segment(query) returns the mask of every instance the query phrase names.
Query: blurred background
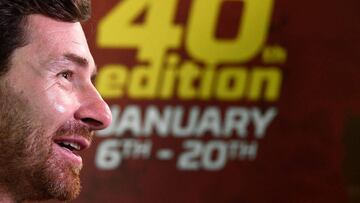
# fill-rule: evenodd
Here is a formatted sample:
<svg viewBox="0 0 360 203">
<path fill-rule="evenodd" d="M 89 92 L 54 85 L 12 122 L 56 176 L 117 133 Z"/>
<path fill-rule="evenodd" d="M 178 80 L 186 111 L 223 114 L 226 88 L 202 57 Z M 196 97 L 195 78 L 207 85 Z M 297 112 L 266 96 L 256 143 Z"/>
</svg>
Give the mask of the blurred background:
<svg viewBox="0 0 360 203">
<path fill-rule="evenodd" d="M 113 123 L 109 128 L 98 133 L 91 150 L 84 154 L 85 164 L 82 175 L 83 190 L 79 198 L 73 202 L 84 203 L 113 202 L 128 203 L 184 203 L 360 203 L 360 22 L 359 1 L 351 0 L 340 1 L 330 0 L 307 1 L 257 0 L 92 0 L 93 10 L 92 19 L 84 25 L 90 48 L 97 63 L 98 73 L 95 85 L 109 105 L 113 115 Z"/>
</svg>

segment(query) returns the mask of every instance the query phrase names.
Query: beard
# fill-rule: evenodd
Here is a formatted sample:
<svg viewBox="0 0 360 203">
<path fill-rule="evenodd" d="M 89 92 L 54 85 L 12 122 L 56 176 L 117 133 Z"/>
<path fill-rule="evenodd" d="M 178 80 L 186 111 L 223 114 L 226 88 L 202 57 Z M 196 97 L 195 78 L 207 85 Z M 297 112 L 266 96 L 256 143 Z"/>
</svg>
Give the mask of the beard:
<svg viewBox="0 0 360 203">
<path fill-rule="evenodd" d="M 54 198 L 63 201 L 72 200 L 79 195 L 81 187 L 79 174 L 82 166 L 75 167 L 65 160 L 61 160 L 54 149 L 53 137 L 59 136 L 70 135 L 76 133 L 89 139 L 92 137 L 91 130 L 87 127 L 74 121 L 64 123 L 56 132 L 50 133 L 46 133 L 46 129 L 37 118 L 37 116 L 30 104 L 21 94 L 17 93 L 5 82 L 0 82 L 0 181 L 0 186 L 3 186 L 17 201 L 28 200 L 41 200 Z"/>
</svg>

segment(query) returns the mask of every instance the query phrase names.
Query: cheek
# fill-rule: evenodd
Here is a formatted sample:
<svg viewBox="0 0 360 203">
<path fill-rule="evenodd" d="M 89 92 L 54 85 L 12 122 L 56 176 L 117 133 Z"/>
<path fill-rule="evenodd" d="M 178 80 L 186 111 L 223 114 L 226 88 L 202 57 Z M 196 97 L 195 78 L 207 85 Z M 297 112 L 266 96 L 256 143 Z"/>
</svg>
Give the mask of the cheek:
<svg viewBox="0 0 360 203">
<path fill-rule="evenodd" d="M 60 91 L 48 92 L 48 96 L 47 97 L 49 101 L 48 103 L 49 105 L 49 109 L 52 113 L 52 116 L 55 117 L 59 118 L 64 117 L 68 117 L 73 114 L 73 113 L 78 106 L 79 104 L 75 96 L 71 94 Z"/>
<path fill-rule="evenodd" d="M 54 108 L 55 106 L 56 111 L 60 113 L 66 113 L 66 109 L 64 105 L 55 103 Z"/>
</svg>

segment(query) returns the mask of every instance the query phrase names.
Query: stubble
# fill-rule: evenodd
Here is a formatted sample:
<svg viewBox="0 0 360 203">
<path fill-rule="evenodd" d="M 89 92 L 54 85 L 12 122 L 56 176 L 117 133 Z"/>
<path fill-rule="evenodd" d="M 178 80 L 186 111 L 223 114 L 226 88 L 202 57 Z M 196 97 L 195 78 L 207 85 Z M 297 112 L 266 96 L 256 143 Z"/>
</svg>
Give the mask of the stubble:
<svg viewBox="0 0 360 203">
<path fill-rule="evenodd" d="M 29 103 L 21 94 L 17 93 L 5 82 L 0 81 L 0 179 L 0 184 L 5 187 L 17 201 L 30 200 L 39 200 L 55 198 L 61 200 L 71 200 L 77 197 L 81 188 L 79 175 L 81 168 L 74 168 L 66 162 L 58 159 L 54 152 L 52 137 L 64 132 L 69 126 L 74 131 L 75 126 L 70 123 L 65 124 L 56 132 L 50 135 L 46 135 L 45 127 L 41 125 L 41 122 L 37 120 L 36 112 L 29 104 Z"/>
</svg>

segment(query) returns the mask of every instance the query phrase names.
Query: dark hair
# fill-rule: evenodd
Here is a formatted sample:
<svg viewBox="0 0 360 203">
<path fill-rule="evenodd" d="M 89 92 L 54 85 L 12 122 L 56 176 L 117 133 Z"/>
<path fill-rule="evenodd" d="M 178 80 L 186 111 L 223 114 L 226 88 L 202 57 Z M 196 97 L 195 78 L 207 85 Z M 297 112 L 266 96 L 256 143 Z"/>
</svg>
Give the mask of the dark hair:
<svg viewBox="0 0 360 203">
<path fill-rule="evenodd" d="M 79 22 L 86 21 L 90 16 L 90 0 L 0 0 L 0 76 L 4 75 L 8 70 L 10 66 L 10 58 L 14 50 L 18 48 L 26 45 L 26 16 L 33 14 L 40 14 L 58 20 L 68 22 Z"/>
</svg>

